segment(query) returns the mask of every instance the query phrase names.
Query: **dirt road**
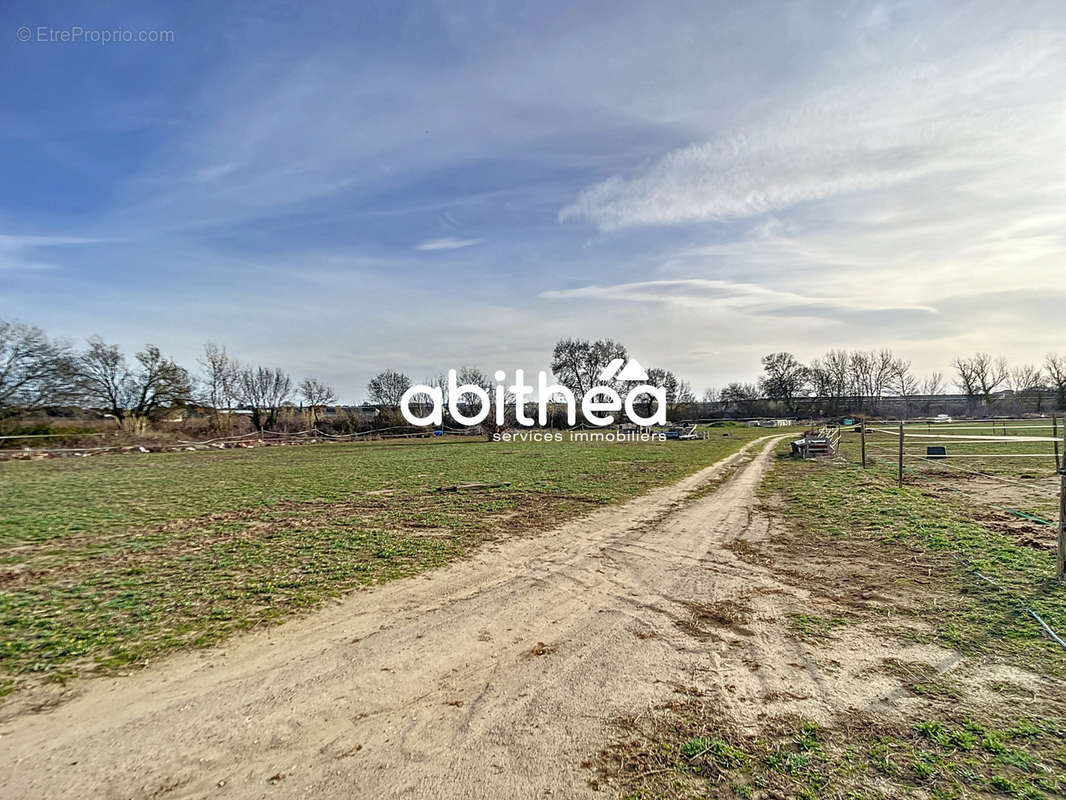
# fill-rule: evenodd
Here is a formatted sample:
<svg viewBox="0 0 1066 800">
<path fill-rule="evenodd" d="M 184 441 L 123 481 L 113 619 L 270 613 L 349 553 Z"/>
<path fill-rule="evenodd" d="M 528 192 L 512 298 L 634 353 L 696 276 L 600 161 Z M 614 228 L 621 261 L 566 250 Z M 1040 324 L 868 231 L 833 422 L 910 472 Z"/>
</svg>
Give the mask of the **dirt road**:
<svg viewBox="0 0 1066 800">
<path fill-rule="evenodd" d="M 237 638 L 224 648 L 177 655 L 129 677 L 84 681 L 79 696 L 51 711 L 22 715 L 0 726 L 0 796 L 12 798 L 358 797 L 511 798 L 595 796 L 580 762 L 603 746 L 612 717 L 661 700 L 707 665 L 706 645 L 683 630 L 691 602 L 710 593 L 706 561 L 715 544 L 741 534 L 751 522 L 755 489 L 771 455 L 772 439 L 675 484 L 578 520 L 538 537 L 501 543 L 449 568 L 354 594 L 328 609 L 275 628 Z M 682 503 L 686 495 L 738 462 L 741 469 L 712 494 Z"/>
</svg>

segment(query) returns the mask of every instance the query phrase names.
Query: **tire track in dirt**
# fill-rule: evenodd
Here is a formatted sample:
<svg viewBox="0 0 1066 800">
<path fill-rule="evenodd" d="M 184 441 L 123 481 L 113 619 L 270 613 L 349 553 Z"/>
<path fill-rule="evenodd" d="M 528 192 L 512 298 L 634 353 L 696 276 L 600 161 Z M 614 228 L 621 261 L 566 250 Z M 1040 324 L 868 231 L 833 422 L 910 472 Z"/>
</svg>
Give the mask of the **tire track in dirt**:
<svg viewBox="0 0 1066 800">
<path fill-rule="evenodd" d="M 335 606 L 285 625 L 236 638 L 223 648 L 176 655 L 132 677 L 81 682 L 78 697 L 50 712 L 16 717 L 0 728 L 0 793 L 9 797 L 293 797 L 576 797 L 593 795 L 580 762 L 603 745 L 615 716 L 656 703 L 695 674 L 715 670 L 717 654 L 675 624 L 689 617 L 693 599 L 715 598 L 713 569 L 722 559 L 721 543 L 742 535 L 754 519 L 755 491 L 778 437 L 751 443 L 740 453 L 681 481 L 619 506 L 603 509 L 533 539 L 513 540 L 486 547 L 473 558 L 425 575 L 349 595 Z M 684 504 L 686 495 L 744 460 L 751 449 L 760 451 L 712 494 Z"/>
</svg>

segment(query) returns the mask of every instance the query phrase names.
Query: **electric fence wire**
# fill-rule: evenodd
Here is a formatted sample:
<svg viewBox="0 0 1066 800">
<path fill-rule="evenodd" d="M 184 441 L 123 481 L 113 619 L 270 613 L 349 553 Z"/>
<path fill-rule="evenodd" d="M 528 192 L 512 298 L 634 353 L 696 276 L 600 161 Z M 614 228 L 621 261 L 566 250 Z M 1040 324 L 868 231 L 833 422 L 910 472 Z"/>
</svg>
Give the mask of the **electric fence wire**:
<svg viewBox="0 0 1066 800">
<path fill-rule="evenodd" d="M 967 559 L 952 551 L 951 556 L 981 580 L 1003 592 L 1022 608 L 1031 617 L 1039 624 L 1047 636 L 1066 651 L 1066 643 L 1046 621 L 1027 603 L 1001 584 L 983 573 L 978 569 Z M 1056 525 L 1056 523 L 1040 519 L 1016 510 L 977 500 L 967 495 L 968 499 L 981 505 L 986 505 L 1016 514 L 1049 525 Z M 944 486 L 954 491 L 962 492 L 955 487 L 924 474 L 907 469 L 910 473 Z M 882 450 L 885 454 L 898 458 L 898 453 Z M 927 534 L 927 538 L 932 542 L 932 537 Z M 1031 489 L 1035 487 L 1029 487 L 1024 484 L 1019 484 Z M 985 475 L 993 479 L 995 476 Z M 981 475 L 984 473 L 973 473 Z"/>
</svg>

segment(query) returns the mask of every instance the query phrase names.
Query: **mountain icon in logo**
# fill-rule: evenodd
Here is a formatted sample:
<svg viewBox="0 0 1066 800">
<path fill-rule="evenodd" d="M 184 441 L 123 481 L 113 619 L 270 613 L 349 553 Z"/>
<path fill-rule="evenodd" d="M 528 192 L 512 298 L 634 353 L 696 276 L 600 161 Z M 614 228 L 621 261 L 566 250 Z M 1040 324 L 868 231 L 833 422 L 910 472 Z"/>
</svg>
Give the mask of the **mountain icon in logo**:
<svg viewBox="0 0 1066 800">
<path fill-rule="evenodd" d="M 613 380 L 631 382 L 648 380 L 648 374 L 636 359 L 630 359 L 627 364 L 620 358 L 615 358 L 599 373 L 599 380 L 605 382 Z"/>
</svg>

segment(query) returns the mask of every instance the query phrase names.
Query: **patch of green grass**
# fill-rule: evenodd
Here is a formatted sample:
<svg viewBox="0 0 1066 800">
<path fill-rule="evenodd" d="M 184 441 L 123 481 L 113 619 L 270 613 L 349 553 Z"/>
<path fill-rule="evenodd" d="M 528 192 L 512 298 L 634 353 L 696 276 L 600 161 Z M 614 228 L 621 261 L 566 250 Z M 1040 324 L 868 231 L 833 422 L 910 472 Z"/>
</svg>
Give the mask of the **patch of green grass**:
<svg viewBox="0 0 1066 800">
<path fill-rule="evenodd" d="M 790 627 L 797 637 L 809 641 L 815 641 L 832 638 L 833 631 L 847 624 L 847 620 L 841 617 L 826 617 L 803 613 L 789 612 Z"/>
<path fill-rule="evenodd" d="M 879 671 L 899 678 L 902 682 L 903 687 L 913 694 L 922 697 L 950 700 L 959 700 L 964 698 L 965 694 L 961 687 L 946 675 L 939 673 L 933 665 L 917 662 L 906 662 L 891 657 L 880 665 Z"/>
<path fill-rule="evenodd" d="M 760 491 L 777 500 L 774 507 L 812 543 L 822 543 L 829 551 L 845 542 L 857 547 L 868 541 L 873 556 L 885 548 L 896 548 L 895 563 L 908 551 L 925 566 L 913 569 L 911 580 L 920 581 L 928 603 L 911 614 L 920 627 L 892 625 L 892 632 L 923 642 L 923 630 L 932 629 L 926 640 L 967 653 L 1004 657 L 1022 666 L 1059 676 L 1066 674 L 1066 651 L 1050 640 L 1025 608 L 1030 607 L 1056 631 L 1066 631 L 1066 586 L 1055 580 L 1055 553 L 1023 545 L 1007 533 L 983 525 L 979 517 L 986 510 L 961 496 L 929 492 L 920 485 L 897 486 L 894 477 L 879 469 L 862 470 L 856 461 L 819 462 L 794 460 L 782 453 Z M 844 456 L 852 458 L 856 443 L 845 439 Z"/>
<path fill-rule="evenodd" d="M 749 757 L 745 751 L 720 739 L 712 737 L 697 737 L 685 741 L 681 747 L 681 753 L 692 762 L 700 758 L 706 757 L 720 767 L 726 769 L 736 767 L 746 763 Z"/>
<path fill-rule="evenodd" d="M 461 441 L 341 444 L 95 457 L 0 463 L 0 696 L 28 674 L 68 676 L 79 668 L 120 668 L 180 647 L 209 645 L 236 631 L 277 621 L 351 589 L 417 573 L 463 556 L 488 538 L 534 533 L 566 519 L 674 481 L 731 454 L 766 431 L 740 428 L 701 441 L 653 443 L 500 443 Z M 436 491 L 441 488 L 472 482 L 496 487 Z"/>
<path fill-rule="evenodd" d="M 1018 720 L 1034 732 L 1018 738 L 1006 717 L 990 715 L 979 724 L 972 719 L 948 714 L 910 726 L 861 715 L 844 716 L 825 727 L 800 718 L 781 718 L 769 721 L 760 735 L 754 737 L 737 734 L 714 706 L 694 701 L 682 707 L 671 703 L 664 715 L 650 722 L 651 731 L 627 732 L 627 745 L 605 749 L 596 767 L 601 775 L 621 787 L 626 796 L 640 799 L 717 797 L 717 786 L 728 785 L 735 797 L 886 798 L 911 797 L 950 798 L 990 797 L 1000 793 L 1019 798 L 1059 797 L 1066 788 L 1066 769 L 1056 755 L 1065 720 Z M 993 742 L 1013 741 L 1000 753 L 973 746 L 976 729 Z M 647 739 L 658 742 L 649 748 Z"/>
</svg>

